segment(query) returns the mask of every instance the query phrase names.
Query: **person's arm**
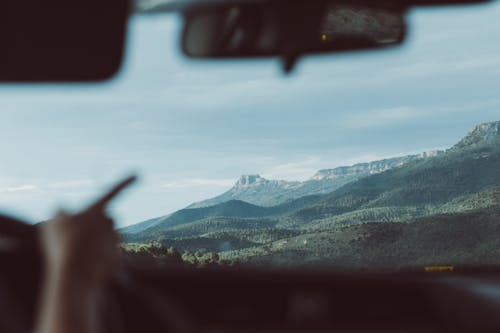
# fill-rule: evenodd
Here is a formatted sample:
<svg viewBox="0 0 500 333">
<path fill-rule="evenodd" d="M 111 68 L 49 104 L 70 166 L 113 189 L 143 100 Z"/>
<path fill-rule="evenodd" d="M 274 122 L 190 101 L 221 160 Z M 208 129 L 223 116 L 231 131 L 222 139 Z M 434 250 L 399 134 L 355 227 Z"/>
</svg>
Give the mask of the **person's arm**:
<svg viewBox="0 0 500 333">
<path fill-rule="evenodd" d="M 45 260 L 45 270 L 42 288 L 42 293 L 38 311 L 37 333 L 99 333 L 101 328 L 100 307 L 100 297 L 102 289 L 116 268 L 119 256 L 118 244 L 118 238 L 113 228 L 113 222 L 105 213 L 105 206 L 115 195 L 136 179 L 130 178 L 120 184 L 100 200 L 82 213 L 73 215 L 61 213 L 54 219 L 41 226 L 41 242 Z"/>
<path fill-rule="evenodd" d="M 50 269 L 45 276 L 42 293 L 42 301 L 40 305 L 39 321 L 36 333 L 81 333 L 100 332 L 99 303 L 99 293 L 100 287 L 96 285 L 90 285 L 83 281 L 79 281 L 76 275 L 73 268 L 64 267 Z"/>
</svg>

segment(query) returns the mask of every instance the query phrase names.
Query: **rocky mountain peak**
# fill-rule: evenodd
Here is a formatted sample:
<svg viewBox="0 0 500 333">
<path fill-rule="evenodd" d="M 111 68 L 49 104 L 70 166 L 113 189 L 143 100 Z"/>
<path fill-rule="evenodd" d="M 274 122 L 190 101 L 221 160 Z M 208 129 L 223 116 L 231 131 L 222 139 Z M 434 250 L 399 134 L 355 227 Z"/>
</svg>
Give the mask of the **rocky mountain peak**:
<svg viewBox="0 0 500 333">
<path fill-rule="evenodd" d="M 246 187 L 261 184 L 267 182 L 267 180 L 259 175 L 255 175 L 243 175 L 240 177 L 235 185 L 235 187 Z"/>
<path fill-rule="evenodd" d="M 435 150 L 431 151 L 427 151 L 416 155 L 411 155 L 400 157 L 386 159 L 365 163 L 361 163 L 348 166 L 339 167 L 332 169 L 319 170 L 311 179 L 316 181 L 325 180 L 329 180 L 348 177 L 360 177 L 383 172 L 393 168 L 401 166 L 409 162 L 425 158 L 434 157 L 444 152 L 442 151 Z"/>
<path fill-rule="evenodd" d="M 425 151 L 417 155 L 415 155 L 419 157 L 420 158 L 425 158 L 434 157 L 439 155 L 445 152 L 442 150 L 431 150 L 429 151 Z"/>
<path fill-rule="evenodd" d="M 500 141 L 500 120 L 495 122 L 485 123 L 478 125 L 471 130 L 463 139 L 456 144 L 453 148 L 463 148 L 480 144 L 492 144 L 497 141 Z"/>
</svg>

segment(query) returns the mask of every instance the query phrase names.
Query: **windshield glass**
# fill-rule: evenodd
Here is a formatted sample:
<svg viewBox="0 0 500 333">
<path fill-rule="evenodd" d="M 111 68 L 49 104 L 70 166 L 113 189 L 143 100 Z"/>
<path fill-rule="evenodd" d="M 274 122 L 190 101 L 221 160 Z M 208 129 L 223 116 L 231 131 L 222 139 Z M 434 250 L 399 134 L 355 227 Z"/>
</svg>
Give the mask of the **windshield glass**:
<svg viewBox="0 0 500 333">
<path fill-rule="evenodd" d="M 263 265 L 317 265 L 352 268 L 495 264 L 500 261 L 496 238 L 500 231 L 500 61 L 500 3 L 485 6 L 413 10 L 409 16 L 409 37 L 404 47 L 382 52 L 355 53 L 305 58 L 289 78 L 280 73 L 277 60 L 218 62 L 185 60 L 179 52 L 177 39 L 182 21 L 174 15 L 138 16 L 131 18 L 126 62 L 120 75 L 109 83 L 93 85 L 5 85 L 0 87 L 0 152 L 0 210 L 36 222 L 51 218 L 59 205 L 76 209 L 84 206 L 115 178 L 136 171 L 141 177 L 140 184 L 112 206 L 127 252 L 163 259 L 173 256 L 193 266 L 254 264 Z"/>
</svg>

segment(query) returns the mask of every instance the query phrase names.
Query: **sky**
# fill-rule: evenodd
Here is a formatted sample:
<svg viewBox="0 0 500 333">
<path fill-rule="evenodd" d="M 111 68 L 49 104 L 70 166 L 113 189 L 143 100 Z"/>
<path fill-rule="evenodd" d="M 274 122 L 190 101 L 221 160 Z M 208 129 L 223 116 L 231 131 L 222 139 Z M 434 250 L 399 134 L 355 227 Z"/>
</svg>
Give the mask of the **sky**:
<svg viewBox="0 0 500 333">
<path fill-rule="evenodd" d="M 306 180 L 318 170 L 452 146 L 476 124 L 500 119 L 500 1 L 491 5 L 474 7 L 412 10 L 409 16 L 409 36 L 403 47 L 386 51 L 339 55 L 311 56 L 302 60 L 293 74 L 288 77 L 281 73 L 279 61 L 275 59 L 236 61 L 197 61 L 184 58 L 179 49 L 180 18 L 173 14 L 133 17 L 129 24 L 126 58 L 123 68 L 117 77 L 110 82 L 100 84 L 44 85 L 0 85 L 0 211 L 34 222 L 50 218 L 59 207 L 72 211 L 83 208 L 119 178 L 132 173 L 139 174 L 140 181 L 115 201 L 110 210 L 120 227 L 170 213 L 191 203 L 217 195 L 229 189 L 242 174 L 259 174 L 269 179 Z"/>
</svg>

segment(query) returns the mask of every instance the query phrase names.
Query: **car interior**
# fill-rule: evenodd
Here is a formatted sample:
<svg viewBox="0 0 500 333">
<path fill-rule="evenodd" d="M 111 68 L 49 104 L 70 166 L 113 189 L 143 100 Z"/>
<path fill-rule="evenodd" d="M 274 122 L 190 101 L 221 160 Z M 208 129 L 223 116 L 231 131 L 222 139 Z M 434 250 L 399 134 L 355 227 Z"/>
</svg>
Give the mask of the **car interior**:
<svg viewBox="0 0 500 333">
<path fill-rule="evenodd" d="M 144 173 L 145 181 L 118 200 L 117 215 L 127 221 L 115 226 L 122 238 L 123 266 L 106 289 L 105 332 L 496 332 L 500 331 L 500 132 L 498 52 L 500 24 L 482 13 L 499 13 L 497 2 L 486 0 L 59 0 L 3 0 L 0 12 L 0 111 L 4 145 L 0 145 L 0 259 L 0 328 L 1 332 L 33 331 L 44 266 L 39 243 L 39 226 L 51 218 L 46 208 L 55 201 L 82 202 L 92 197 L 109 176 L 124 171 L 109 165 L 124 165 Z M 311 146 L 346 145 L 344 159 L 327 160 L 327 150 L 309 151 Z M 355 102 L 372 113 L 366 120 L 348 107 Z M 373 152 L 383 139 L 397 147 L 379 154 Z M 430 16 L 428 27 L 418 26 L 417 13 Z M 37 174 L 52 175 L 51 183 L 38 182 Z M 358 142 L 365 150 L 350 149 L 347 142 Z M 397 82 L 397 75 L 404 75 L 408 88 Z M 414 133 L 424 142 L 417 151 Z M 468 133 L 453 125 L 459 123 L 471 129 Z M 72 172 L 78 178 L 62 183 Z M 456 17 L 457 31 L 449 22 Z M 139 141 L 133 135 L 145 132 Z"/>
</svg>

